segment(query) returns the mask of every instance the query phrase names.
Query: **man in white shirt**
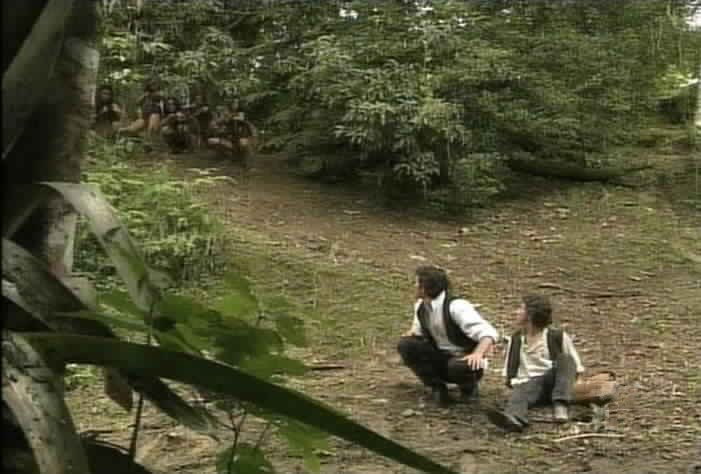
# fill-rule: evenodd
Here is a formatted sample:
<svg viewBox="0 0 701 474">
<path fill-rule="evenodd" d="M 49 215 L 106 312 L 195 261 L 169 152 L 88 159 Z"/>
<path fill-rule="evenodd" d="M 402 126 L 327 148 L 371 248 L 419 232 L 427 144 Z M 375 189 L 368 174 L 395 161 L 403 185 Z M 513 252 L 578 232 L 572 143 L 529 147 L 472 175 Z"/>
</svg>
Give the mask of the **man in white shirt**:
<svg viewBox="0 0 701 474">
<path fill-rule="evenodd" d="M 565 422 L 569 420 L 568 405 L 573 399 L 575 382 L 578 376 L 584 372 L 584 368 L 569 335 L 560 329 L 550 328 L 552 321 L 552 307 L 547 297 L 539 295 L 526 295 L 516 314 L 516 323 L 519 329 L 511 338 L 507 350 L 503 372 L 507 385 L 513 389 L 510 399 L 504 411 L 493 411 L 488 413 L 490 420 L 507 431 L 522 431 L 528 424 L 527 412 L 529 408 L 538 404 L 553 403 L 553 417 L 556 422 Z"/>
<path fill-rule="evenodd" d="M 497 341 L 498 334 L 494 327 L 485 320 L 468 301 L 459 298 L 451 299 L 448 295 L 449 282 L 446 273 L 437 267 L 429 266 L 421 266 L 416 271 L 416 295 L 418 300 L 414 309 L 413 327 L 399 340 L 398 349 L 403 361 L 432 392 L 432 398 L 441 406 L 445 406 L 452 401 L 447 389 L 446 383 L 454 383 L 459 386 L 463 399 L 467 401 L 475 400 L 478 396 L 478 385 L 487 363 L 485 356 Z"/>
</svg>

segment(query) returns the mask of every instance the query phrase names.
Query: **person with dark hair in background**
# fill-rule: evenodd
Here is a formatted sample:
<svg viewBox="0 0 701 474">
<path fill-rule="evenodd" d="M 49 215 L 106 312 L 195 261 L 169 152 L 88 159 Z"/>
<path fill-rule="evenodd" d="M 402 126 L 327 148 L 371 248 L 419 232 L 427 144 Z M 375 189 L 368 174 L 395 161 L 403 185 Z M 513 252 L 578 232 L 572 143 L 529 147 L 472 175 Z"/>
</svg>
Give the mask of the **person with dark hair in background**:
<svg viewBox="0 0 701 474">
<path fill-rule="evenodd" d="M 131 134 L 145 130 L 145 144 L 144 148 L 148 151 L 152 148 L 154 142 L 160 130 L 161 123 L 161 119 L 164 113 L 164 106 L 162 96 L 156 81 L 149 81 L 145 83 L 144 92 L 137 102 L 141 109 L 141 116 L 135 121 L 128 126 L 119 130 L 120 133 Z"/>
<path fill-rule="evenodd" d="M 257 131 L 254 125 L 248 121 L 244 119 L 244 115 L 239 109 L 239 102 L 235 98 L 226 109 L 221 109 L 218 116 L 212 123 L 212 134 L 207 140 L 207 145 L 212 148 L 220 152 L 225 153 L 240 160 L 244 166 L 248 166 L 250 157 L 253 155 L 257 147 Z"/>
<path fill-rule="evenodd" d="M 498 340 L 498 334 L 494 327 L 483 318 L 469 302 L 461 298 L 452 298 L 449 294 L 449 281 L 445 271 L 433 266 L 420 266 L 416 271 L 416 301 L 412 328 L 399 340 L 398 351 L 405 365 L 409 367 L 424 385 L 430 389 L 433 400 L 440 406 L 445 406 L 453 401 L 449 394 L 446 383 L 458 384 L 463 401 L 476 401 L 478 397 L 478 385 L 487 366 L 486 356 Z"/>
<path fill-rule="evenodd" d="M 204 94 L 198 92 L 198 93 L 193 94 L 191 103 L 188 107 L 188 113 L 198 122 L 198 143 L 203 145 L 210 136 L 210 129 L 214 116 Z"/>
<path fill-rule="evenodd" d="M 516 313 L 516 323 L 518 330 L 512 335 L 507 350 L 503 373 L 506 378 L 507 386 L 513 389 L 505 411 L 493 410 L 488 413 L 489 419 L 498 426 L 508 431 L 523 431 L 528 425 L 527 411 L 536 404 L 553 403 L 553 417 L 556 422 L 563 423 L 569 420 L 568 405 L 574 400 L 574 387 L 577 377 L 585 370 L 569 335 L 560 329 L 550 328 L 552 321 L 552 307 L 548 298 L 540 295 L 526 295 Z"/>
<path fill-rule="evenodd" d="M 114 102 L 114 94 L 112 86 L 108 84 L 103 84 L 98 88 L 95 100 L 95 121 L 93 127 L 96 132 L 101 136 L 110 137 L 115 133 L 115 126 L 120 120 L 122 116 L 122 110 L 120 106 Z"/>
<path fill-rule="evenodd" d="M 161 123 L 161 134 L 164 142 L 168 147 L 172 153 L 181 153 L 185 151 L 192 151 L 196 148 L 197 138 L 199 134 L 197 121 L 182 109 L 178 100 L 172 96 L 166 99 L 164 107 L 164 117 Z"/>
<path fill-rule="evenodd" d="M 175 114 L 176 113 L 181 110 L 180 104 L 179 100 L 175 97 L 166 97 L 163 104 L 163 119 Z M 163 126 L 163 120 L 160 125 Z"/>
</svg>

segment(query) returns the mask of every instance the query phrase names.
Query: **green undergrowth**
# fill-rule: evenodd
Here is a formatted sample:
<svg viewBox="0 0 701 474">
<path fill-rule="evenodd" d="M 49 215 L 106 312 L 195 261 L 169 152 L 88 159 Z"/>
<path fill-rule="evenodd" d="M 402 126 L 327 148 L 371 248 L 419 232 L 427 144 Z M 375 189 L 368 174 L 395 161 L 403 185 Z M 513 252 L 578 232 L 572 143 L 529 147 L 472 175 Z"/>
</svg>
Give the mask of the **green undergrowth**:
<svg viewBox="0 0 701 474">
<path fill-rule="evenodd" d="M 204 204 L 196 202 L 193 198 L 193 193 L 196 188 L 231 178 L 215 175 L 204 169 L 199 177 L 186 180 L 178 179 L 170 174 L 165 164 L 155 164 L 147 168 L 138 167 L 133 161 L 133 147 L 131 142 L 123 140 L 113 143 L 91 134 L 88 141 L 88 157 L 85 161 L 83 181 L 97 186 L 117 212 L 122 222 L 139 244 L 148 263 L 168 273 L 178 287 L 189 286 L 194 282 L 200 287 L 212 276 L 220 273 L 220 260 L 224 252 L 223 228 L 207 211 Z M 108 290 L 116 286 L 114 269 L 101 251 L 98 242 L 81 221 L 78 236 L 79 243 L 76 258 L 76 269 L 93 276 L 99 290 Z"/>
<path fill-rule="evenodd" d="M 334 358 L 350 358 L 362 351 L 374 352 L 376 348 L 403 331 L 410 316 L 410 304 L 406 298 L 412 283 L 405 275 L 385 274 L 380 270 L 372 269 L 360 264 L 346 264 L 338 266 L 267 244 L 264 236 L 248 230 L 237 229 L 234 237 L 229 240 L 228 247 L 232 256 L 231 264 L 249 276 L 258 290 L 263 307 L 281 297 L 290 303 L 289 313 L 304 320 L 314 353 L 329 355 Z M 209 297 L 222 297 L 224 289 L 214 287 L 209 293 Z"/>
</svg>

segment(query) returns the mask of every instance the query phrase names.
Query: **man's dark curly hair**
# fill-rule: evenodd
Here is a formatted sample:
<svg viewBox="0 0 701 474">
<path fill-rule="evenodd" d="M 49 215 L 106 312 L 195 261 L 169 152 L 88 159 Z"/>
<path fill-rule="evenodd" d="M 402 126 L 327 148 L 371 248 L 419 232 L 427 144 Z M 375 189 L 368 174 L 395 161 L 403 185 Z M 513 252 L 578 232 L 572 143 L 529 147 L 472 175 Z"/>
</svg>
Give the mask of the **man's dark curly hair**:
<svg viewBox="0 0 701 474">
<path fill-rule="evenodd" d="M 440 293 L 449 289 L 449 280 L 445 271 L 435 266 L 426 265 L 424 266 L 419 266 L 416 270 L 416 275 L 419 283 L 430 298 L 435 298 L 440 295 Z"/>
<path fill-rule="evenodd" d="M 525 304 L 526 312 L 526 316 L 533 326 L 539 329 L 547 328 L 552 322 L 552 307 L 549 298 L 543 295 L 530 294 L 523 297 L 523 303 Z"/>
</svg>

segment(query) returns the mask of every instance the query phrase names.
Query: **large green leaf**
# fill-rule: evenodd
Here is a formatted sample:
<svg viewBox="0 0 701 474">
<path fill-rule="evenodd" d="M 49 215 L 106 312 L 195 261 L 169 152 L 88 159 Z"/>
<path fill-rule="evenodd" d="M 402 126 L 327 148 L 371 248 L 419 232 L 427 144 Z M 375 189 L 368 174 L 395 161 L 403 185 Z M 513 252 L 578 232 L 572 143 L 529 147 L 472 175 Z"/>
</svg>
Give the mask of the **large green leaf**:
<svg viewBox="0 0 701 474">
<path fill-rule="evenodd" d="M 217 474 L 272 474 L 275 472 L 271 463 L 265 457 L 264 453 L 258 448 L 247 443 L 239 443 L 236 448 L 232 458 L 232 453 L 233 447 L 228 448 L 218 455 L 217 464 Z"/>
<path fill-rule="evenodd" d="M 250 296 L 237 292 L 231 292 L 222 298 L 213 305 L 214 308 L 225 315 L 229 315 L 239 318 L 250 317 L 256 314 L 259 308 L 256 300 Z"/>
<path fill-rule="evenodd" d="M 138 376 L 128 375 L 129 384 L 137 391 L 143 393 L 145 397 L 159 409 L 167 415 L 191 429 L 210 436 L 216 439 L 214 426 L 218 423 L 205 409 L 191 406 L 162 381 L 157 377 L 150 377 L 140 373 L 137 370 Z"/>
<path fill-rule="evenodd" d="M 45 333 L 27 333 L 23 336 L 32 343 L 45 349 L 48 357 L 62 359 L 67 362 L 116 367 L 146 376 L 167 378 L 231 396 L 313 426 L 357 444 L 409 466 L 431 473 L 452 474 L 450 470 L 411 450 L 402 446 L 355 422 L 333 409 L 298 392 L 259 379 L 234 368 L 187 354 L 164 350 L 160 348 L 93 337 Z"/>
<path fill-rule="evenodd" d="M 293 419 L 261 408 L 251 403 L 245 403 L 244 407 L 247 412 L 260 418 L 268 421 L 275 428 L 274 432 L 288 444 L 289 452 L 293 455 L 302 457 L 306 468 L 313 472 L 317 471 L 320 464 L 320 460 L 317 454 L 318 450 L 328 450 L 328 435 L 324 432 L 299 422 Z"/>
<path fill-rule="evenodd" d="M 302 456 L 305 466 L 309 471 L 317 473 L 320 469 L 320 460 L 317 454 L 317 450 L 327 448 L 327 439 L 312 430 L 311 431 L 305 426 L 295 422 L 288 422 L 277 428 L 277 434 L 281 436 L 287 441 L 292 453 Z"/>
<path fill-rule="evenodd" d="M 248 358 L 252 366 L 260 367 L 261 373 L 266 372 L 275 373 L 262 362 L 257 365 L 251 358 L 267 355 L 270 350 L 282 350 L 282 341 L 279 335 L 270 329 L 258 328 L 240 319 L 231 317 L 226 319 L 219 313 L 209 309 L 190 298 L 178 295 L 166 295 L 160 299 L 155 308 L 156 315 L 153 320 L 154 336 L 161 346 L 167 349 L 195 354 L 199 354 L 203 351 L 211 352 L 220 360 L 233 365 L 237 365 Z M 145 314 L 129 300 L 127 293 L 116 291 L 102 297 L 101 302 L 125 314 L 139 315 L 145 318 Z M 89 315 L 83 314 L 78 316 L 101 319 L 112 326 L 135 330 L 145 330 L 146 326 L 142 323 L 126 319 L 122 322 L 106 314 L 93 314 Z M 289 371 L 300 371 L 287 364 Z"/>
<path fill-rule="evenodd" d="M 104 198 L 97 188 L 89 185 L 69 183 L 50 182 L 42 184 L 56 191 L 82 215 L 87 219 L 89 227 L 109 256 L 119 274 L 123 280 L 132 299 L 142 311 L 149 312 L 157 301 L 160 295 L 159 289 L 154 277 L 155 271 L 146 265 L 142 254 L 132 240 L 125 226 L 120 222 L 114 209 Z"/>
<path fill-rule="evenodd" d="M 194 299 L 179 295 L 171 294 L 163 296 L 155 307 L 156 312 L 161 315 L 166 316 L 178 323 L 190 324 L 195 325 L 204 321 L 208 321 L 213 311 L 194 300 Z"/>
<path fill-rule="evenodd" d="M 148 326 L 142 322 L 110 315 L 108 314 L 85 310 L 81 311 L 66 313 L 60 313 L 56 315 L 58 317 L 98 322 L 109 325 L 109 326 L 134 332 L 146 334 L 148 331 Z"/>
<path fill-rule="evenodd" d="M 226 291 L 226 295 L 212 307 L 225 315 L 243 318 L 253 316 L 259 311 L 259 304 L 257 299 L 253 293 L 249 280 L 241 274 L 233 273 L 228 273 L 223 279 Z"/>
<path fill-rule="evenodd" d="M 275 313 L 269 314 L 265 313 L 274 323 L 277 330 L 284 339 L 291 344 L 300 347 L 305 347 L 307 344 L 306 334 L 303 320 L 302 319 L 292 315 L 284 313 Z"/>
<path fill-rule="evenodd" d="M 278 334 L 273 330 L 254 327 L 242 321 L 234 328 L 222 328 L 213 333 L 213 349 L 217 359 L 232 365 L 238 365 L 245 357 L 266 355 L 272 351 L 281 351 L 283 347 L 282 340 Z"/>
<path fill-rule="evenodd" d="M 65 25 L 73 7 L 73 0 L 49 0 L 12 62 L 3 75 L 2 85 L 3 129 L 2 136 L 4 160 L 23 131 L 28 121 L 41 101 L 45 99 L 50 86 L 54 68 L 63 43 Z"/>
<path fill-rule="evenodd" d="M 88 307 L 68 288 L 49 271 L 41 261 L 13 242 L 3 238 L 2 255 L 3 287 L 9 290 L 4 296 L 33 316 L 45 326 L 54 330 L 108 338 L 115 336 L 108 326 L 110 322 L 109 317 L 100 319 L 98 313 Z M 133 387 L 168 415 L 176 419 L 190 428 L 207 433 L 211 433 L 212 423 L 202 412 L 196 410 L 159 380 L 146 378 L 138 374 L 124 372 L 111 374 L 110 380 L 115 384 L 122 380 Z M 163 333 L 164 339 L 177 341 L 178 334 L 173 331 Z"/>
<path fill-rule="evenodd" d="M 133 303 L 128 293 L 121 290 L 114 290 L 107 293 L 101 294 L 98 297 L 99 303 L 110 307 L 124 315 L 127 316 L 131 315 L 136 317 L 140 320 L 146 320 L 148 316 L 148 312 L 142 310 Z"/>
<path fill-rule="evenodd" d="M 242 272 L 229 272 L 224 276 L 223 281 L 227 289 L 234 291 L 240 294 L 248 296 L 254 299 L 254 297 L 250 281 L 244 276 Z"/>
<path fill-rule="evenodd" d="M 239 368 L 262 379 L 269 379 L 274 376 L 279 375 L 285 375 L 300 376 L 306 373 L 307 369 L 302 362 L 281 355 L 273 354 L 264 354 L 262 355 L 243 359 L 238 365 Z"/>
<path fill-rule="evenodd" d="M 92 186 L 72 183 L 49 182 L 42 185 L 57 192 L 81 214 L 86 217 L 91 230 L 107 253 L 124 281 L 132 300 L 145 318 L 152 313 L 161 297 L 160 287 L 168 280 L 166 276 L 150 267 L 146 264 L 142 254 L 130 237 L 127 229 L 121 223 L 112 207 L 104 198 L 98 190 Z M 169 342 L 181 341 L 185 338 L 180 334 L 174 334 Z M 127 312 L 134 314 L 133 309 Z M 172 332 L 178 333 L 175 327 Z M 123 309 L 128 305 L 122 304 Z M 185 345 L 181 348 L 186 349 Z M 168 343 L 163 341 L 159 343 Z"/>
</svg>

